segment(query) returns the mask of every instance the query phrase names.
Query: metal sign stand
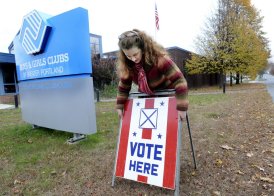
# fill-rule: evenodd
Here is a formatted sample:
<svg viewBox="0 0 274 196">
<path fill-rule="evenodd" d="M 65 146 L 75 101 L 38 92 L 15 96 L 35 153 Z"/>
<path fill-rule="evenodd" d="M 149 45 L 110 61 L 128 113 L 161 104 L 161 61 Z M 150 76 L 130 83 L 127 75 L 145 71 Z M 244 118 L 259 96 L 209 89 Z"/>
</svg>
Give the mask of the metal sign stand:
<svg viewBox="0 0 274 196">
<path fill-rule="evenodd" d="M 174 194 L 175 196 L 179 196 L 180 179 L 180 162 L 181 146 L 181 138 L 182 122 L 179 118 L 178 123 L 178 130 L 177 132 L 178 136 L 177 147 L 176 164 L 176 173 L 175 190 Z"/>
<path fill-rule="evenodd" d="M 181 144 L 182 136 L 181 138 L 182 130 L 182 122 L 180 119 L 178 122 L 178 134 L 177 151 L 176 168 L 176 185 L 174 194 L 175 196 L 179 196 L 180 177 L 180 160 L 181 148 Z M 194 166 L 195 169 L 197 169 L 197 166 L 196 161 L 194 148 L 192 138 L 190 127 L 189 118 L 187 113 L 186 115 L 186 119 L 188 130 L 190 142 L 192 154 Z"/>
<path fill-rule="evenodd" d="M 112 183 L 112 187 L 114 187 L 115 181 L 115 177 L 117 162 L 118 152 L 120 141 L 120 137 L 122 124 L 122 120 L 120 120 L 119 130 L 117 142 L 116 151 L 115 160 L 113 172 Z"/>
<path fill-rule="evenodd" d="M 175 189 L 174 194 L 175 196 L 179 196 L 180 176 L 180 164 L 181 144 L 182 124 L 182 122 L 179 118 L 178 123 L 178 130 L 177 132 L 178 136 L 176 158 L 176 170 Z M 115 183 L 115 177 L 117 162 L 118 152 L 119 148 L 122 124 L 122 120 L 120 120 L 119 130 L 116 149 L 116 154 L 113 172 L 112 183 L 112 187 L 114 187 Z M 194 167 L 196 170 L 197 168 L 194 147 L 192 139 L 192 135 L 191 132 L 189 118 L 187 113 L 186 115 L 186 119 L 188 131 L 190 142 Z M 170 90 L 166 91 L 157 91 L 157 93 L 155 93 L 156 97 L 163 97 L 170 96 L 174 95 L 175 91 L 176 90 Z M 129 98 L 133 98 L 135 97 L 140 98 L 151 97 L 146 94 L 142 93 L 131 93 L 129 97 Z"/>
<path fill-rule="evenodd" d="M 73 137 L 67 140 L 66 142 L 69 144 L 73 144 L 79 141 L 86 139 L 88 137 L 84 134 L 76 133 L 73 133 Z M 33 124 L 32 123 L 32 128 L 35 129 L 41 128 L 40 127 L 40 126 Z"/>
<path fill-rule="evenodd" d="M 191 132 L 189 119 L 188 114 L 186 114 L 186 118 L 188 130 L 190 142 L 192 153 L 193 160 L 194 164 L 194 168 L 197 169 L 197 166 L 195 157 L 195 153 L 192 139 L 192 135 Z"/>
<path fill-rule="evenodd" d="M 85 134 L 73 133 L 73 137 L 68 140 L 67 141 L 68 144 L 73 144 L 79 141 L 86 139 L 86 135 Z"/>
</svg>

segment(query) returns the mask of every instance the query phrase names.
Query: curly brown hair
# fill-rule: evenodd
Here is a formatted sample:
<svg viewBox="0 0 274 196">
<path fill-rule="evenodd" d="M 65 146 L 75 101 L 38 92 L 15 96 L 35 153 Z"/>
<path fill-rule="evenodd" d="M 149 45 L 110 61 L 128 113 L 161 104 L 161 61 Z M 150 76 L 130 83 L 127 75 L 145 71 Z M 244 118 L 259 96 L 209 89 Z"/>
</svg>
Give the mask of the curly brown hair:
<svg viewBox="0 0 274 196">
<path fill-rule="evenodd" d="M 121 77 L 127 77 L 132 70 L 133 65 L 134 67 L 134 62 L 128 59 L 125 54 L 124 55 L 123 48 L 127 50 L 133 47 L 138 47 L 142 52 L 142 59 L 146 67 L 151 67 L 157 65 L 159 57 L 165 56 L 168 55 L 167 51 L 165 50 L 163 46 L 154 41 L 151 36 L 150 36 L 143 31 L 141 31 L 137 29 L 132 29 L 134 30 L 124 32 L 119 36 L 119 40 L 118 44 L 119 48 L 118 54 L 117 65 L 118 76 Z"/>
</svg>

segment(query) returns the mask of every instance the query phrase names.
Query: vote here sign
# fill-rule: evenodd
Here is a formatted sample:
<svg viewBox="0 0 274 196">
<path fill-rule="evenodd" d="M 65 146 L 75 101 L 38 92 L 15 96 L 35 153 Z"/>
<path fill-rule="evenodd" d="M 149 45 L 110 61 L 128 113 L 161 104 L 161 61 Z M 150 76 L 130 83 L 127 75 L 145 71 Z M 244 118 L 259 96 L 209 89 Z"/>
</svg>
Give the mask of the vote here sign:
<svg viewBox="0 0 274 196">
<path fill-rule="evenodd" d="M 124 117 L 123 117 L 119 141 L 116 166 L 116 171 L 115 175 L 118 177 L 122 177 L 127 179 L 175 190 L 176 164 L 176 158 L 178 131 L 178 113 L 176 109 L 176 99 L 173 97 L 160 97 L 158 98 L 150 98 L 134 99 L 128 100 L 125 106 Z"/>
</svg>

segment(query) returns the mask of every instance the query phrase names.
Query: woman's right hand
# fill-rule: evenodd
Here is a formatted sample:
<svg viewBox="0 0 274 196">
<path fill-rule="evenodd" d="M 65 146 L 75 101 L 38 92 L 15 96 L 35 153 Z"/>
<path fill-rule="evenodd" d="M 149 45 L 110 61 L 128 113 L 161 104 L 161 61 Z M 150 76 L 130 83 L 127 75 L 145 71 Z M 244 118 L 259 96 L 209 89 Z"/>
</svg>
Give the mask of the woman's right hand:
<svg viewBox="0 0 274 196">
<path fill-rule="evenodd" d="M 122 119 L 123 115 L 123 110 L 121 109 L 117 109 L 117 112 L 120 119 Z"/>
</svg>

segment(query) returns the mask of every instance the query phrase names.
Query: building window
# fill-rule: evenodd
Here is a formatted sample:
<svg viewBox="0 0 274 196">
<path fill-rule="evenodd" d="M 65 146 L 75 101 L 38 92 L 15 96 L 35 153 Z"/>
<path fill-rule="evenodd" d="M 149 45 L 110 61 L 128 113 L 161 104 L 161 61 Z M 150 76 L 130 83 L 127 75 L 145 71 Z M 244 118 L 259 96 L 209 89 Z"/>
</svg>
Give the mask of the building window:
<svg viewBox="0 0 274 196">
<path fill-rule="evenodd" d="M 99 39 L 95 37 L 91 37 L 91 46 L 92 54 L 94 55 L 100 53 L 99 46 Z"/>
<path fill-rule="evenodd" d="M 96 35 L 92 34 L 90 34 L 90 45 L 92 56 L 93 57 L 100 55 L 98 56 L 100 56 L 102 51 L 101 40 L 102 39 L 101 36 Z"/>
<path fill-rule="evenodd" d="M 3 81 L 4 87 L 4 93 L 16 93 L 16 89 L 15 74 L 15 68 L 13 66 L 7 65 L 6 66 L 2 66 Z"/>
</svg>

